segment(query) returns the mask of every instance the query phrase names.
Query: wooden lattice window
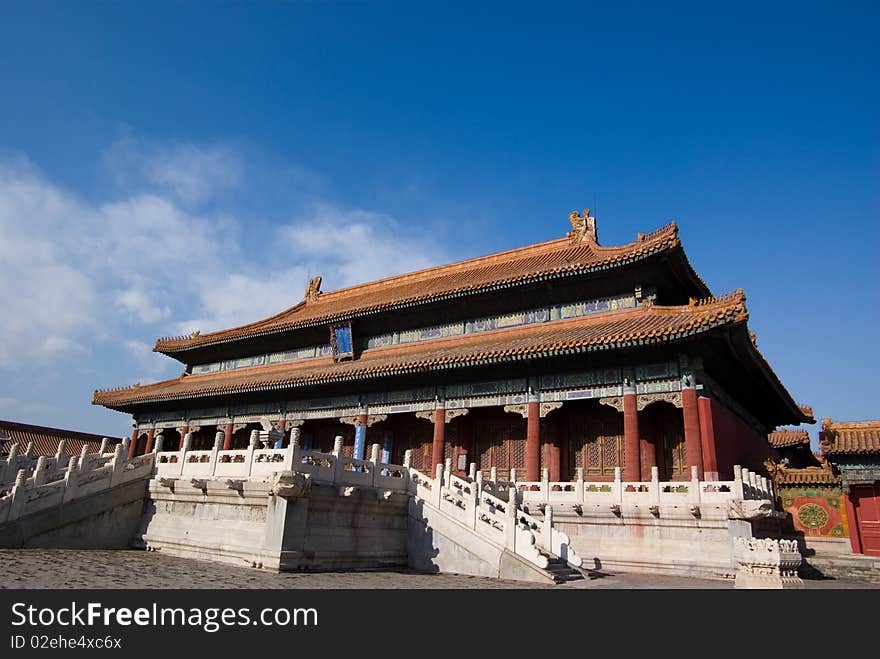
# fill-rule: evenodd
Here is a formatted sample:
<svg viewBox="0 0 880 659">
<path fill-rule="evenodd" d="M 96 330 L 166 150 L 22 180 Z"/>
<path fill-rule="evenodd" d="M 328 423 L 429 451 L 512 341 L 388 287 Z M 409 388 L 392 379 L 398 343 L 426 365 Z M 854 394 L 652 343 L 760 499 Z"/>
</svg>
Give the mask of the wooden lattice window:
<svg viewBox="0 0 880 659">
<path fill-rule="evenodd" d="M 569 445 L 570 449 L 570 463 L 573 472 L 578 468 L 583 468 L 585 475 L 614 476 L 614 467 L 624 467 L 624 442 L 622 420 L 618 418 L 598 419 L 576 417 L 572 419 Z"/>
<path fill-rule="evenodd" d="M 499 480 L 508 480 L 511 467 L 517 470 L 517 479 L 525 479 L 525 452 L 524 423 L 513 422 L 509 423 L 495 423 L 481 424 L 475 431 L 477 462 L 480 470 L 484 472 L 484 476 L 488 477 L 492 467 L 497 467 Z"/>
<path fill-rule="evenodd" d="M 678 415 L 671 414 L 665 418 L 659 430 L 658 438 L 663 448 L 663 456 L 666 476 L 676 477 L 687 475 L 688 471 L 686 451 L 686 445 L 684 439 L 683 420 L 678 424 L 675 416 L 681 416 L 680 412 Z"/>
<path fill-rule="evenodd" d="M 683 415 L 681 409 L 664 402 L 650 404 L 646 407 L 640 418 L 640 428 L 655 443 L 657 464 L 660 469 L 660 479 L 664 480 L 687 476 L 688 470 L 683 423 Z"/>
</svg>

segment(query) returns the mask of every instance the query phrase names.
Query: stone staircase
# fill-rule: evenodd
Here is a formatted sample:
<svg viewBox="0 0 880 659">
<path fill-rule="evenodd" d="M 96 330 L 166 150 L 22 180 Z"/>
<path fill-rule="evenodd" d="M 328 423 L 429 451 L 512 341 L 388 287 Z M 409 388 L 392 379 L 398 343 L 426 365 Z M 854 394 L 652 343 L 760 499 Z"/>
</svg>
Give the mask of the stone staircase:
<svg viewBox="0 0 880 659">
<path fill-rule="evenodd" d="M 436 542 L 428 549 L 435 551 L 434 559 L 423 564 L 417 563 L 414 567 L 428 569 L 433 566 L 442 571 L 510 579 L 522 579 L 546 583 L 560 583 L 584 578 L 579 570 L 582 560 L 571 546 L 567 535 L 552 526 L 553 506 L 544 506 L 540 515 L 531 515 L 521 504 L 516 485 L 494 482 L 493 494 L 483 487 L 482 479 L 460 477 L 446 471 L 443 465 L 438 465 L 434 479 L 408 466 L 410 461 L 405 460 L 411 479 L 415 521 L 424 524 L 424 533 L 435 537 Z"/>
<path fill-rule="evenodd" d="M 541 553 L 548 558 L 547 567 L 543 569 L 552 576 L 554 583 L 561 583 L 584 580 L 584 575 L 581 570 L 570 566 L 565 560 L 543 552 Z"/>
</svg>

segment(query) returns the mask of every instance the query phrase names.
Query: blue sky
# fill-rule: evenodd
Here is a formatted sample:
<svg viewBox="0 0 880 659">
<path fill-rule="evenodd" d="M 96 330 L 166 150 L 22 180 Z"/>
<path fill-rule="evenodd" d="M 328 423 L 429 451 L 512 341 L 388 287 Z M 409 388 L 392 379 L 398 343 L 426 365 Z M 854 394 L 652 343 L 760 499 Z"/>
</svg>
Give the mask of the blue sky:
<svg viewBox="0 0 880 659">
<path fill-rule="evenodd" d="M 0 417 L 120 436 L 129 430 L 129 418 L 89 405 L 93 389 L 176 376 L 181 366 L 150 351 L 156 336 L 226 327 L 264 317 L 301 300 L 308 274 L 323 274 L 325 290 L 417 268 L 554 238 L 566 233 L 568 212 L 592 206 L 604 244 L 622 244 L 675 218 L 693 266 L 716 293 L 744 288 L 758 345 L 797 400 L 814 405 L 817 418 L 880 418 L 877 401 L 878 174 L 880 170 L 877 9 L 869 3 L 605 4 L 344 3 L 20 2 L 0 7 L 0 277 Z"/>
</svg>

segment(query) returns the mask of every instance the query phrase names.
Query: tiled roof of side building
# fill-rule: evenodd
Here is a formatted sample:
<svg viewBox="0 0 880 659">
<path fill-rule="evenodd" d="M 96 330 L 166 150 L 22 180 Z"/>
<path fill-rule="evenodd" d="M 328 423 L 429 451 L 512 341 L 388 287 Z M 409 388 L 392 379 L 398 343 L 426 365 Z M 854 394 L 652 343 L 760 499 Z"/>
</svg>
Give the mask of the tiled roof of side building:
<svg viewBox="0 0 880 659">
<path fill-rule="evenodd" d="M 844 454 L 880 454 L 880 420 L 852 422 L 833 422 L 830 417 L 823 420 L 820 435 L 820 447 L 825 455 Z"/>
<path fill-rule="evenodd" d="M 680 245 L 677 225 L 672 222 L 653 233 L 639 235 L 638 241 L 622 246 L 605 247 L 592 240 L 574 241 L 564 238 L 384 279 L 330 292 L 321 292 L 311 284 L 304 300 L 272 317 L 235 328 L 209 333 L 158 339 L 154 351 L 171 354 L 199 346 L 217 344 L 233 340 L 346 319 L 391 308 L 450 298 L 495 287 L 605 269 L 637 261 Z M 694 271 L 684 257 L 691 278 L 701 295 L 710 296 L 710 290 Z"/>
<path fill-rule="evenodd" d="M 820 467 L 810 467 L 798 469 L 786 469 L 782 471 L 776 482 L 781 485 L 832 485 L 839 484 L 839 479 L 826 464 Z"/>
<path fill-rule="evenodd" d="M 794 430 L 783 428 L 771 432 L 768 436 L 769 442 L 776 448 L 793 446 L 810 443 L 810 438 L 808 432 L 804 430 Z"/>
<path fill-rule="evenodd" d="M 137 403 L 289 388 L 410 373 L 421 373 L 486 363 L 512 361 L 528 356 L 552 356 L 676 341 L 716 328 L 746 321 L 748 317 L 742 290 L 730 295 L 691 305 L 662 307 L 647 303 L 631 309 L 426 342 L 366 350 L 354 360 L 335 363 L 331 356 L 203 375 L 188 375 L 155 384 L 95 392 L 93 403 L 115 408 Z"/>
<path fill-rule="evenodd" d="M 94 452 L 100 447 L 103 437 L 99 435 L 74 431 L 0 420 L 0 452 L 8 454 L 13 444 L 18 443 L 18 450 L 22 453 L 26 450 L 28 445 L 33 442 L 35 455 L 51 456 L 56 454 L 59 442 L 63 439 L 67 440 L 66 447 L 66 454 L 71 455 L 78 454 L 84 445 L 88 445 L 90 451 Z M 122 440 L 111 438 L 111 443 L 117 443 Z"/>
</svg>

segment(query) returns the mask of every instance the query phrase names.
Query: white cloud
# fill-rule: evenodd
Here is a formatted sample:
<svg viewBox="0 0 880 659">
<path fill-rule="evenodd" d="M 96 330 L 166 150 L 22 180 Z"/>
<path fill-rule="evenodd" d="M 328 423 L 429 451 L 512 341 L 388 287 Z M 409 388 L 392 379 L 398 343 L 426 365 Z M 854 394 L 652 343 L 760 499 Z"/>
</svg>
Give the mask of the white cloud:
<svg viewBox="0 0 880 659">
<path fill-rule="evenodd" d="M 124 341 L 124 345 L 127 350 L 137 362 L 143 372 L 150 377 L 138 378 L 134 380 L 144 383 L 150 379 L 162 376 L 170 376 L 178 373 L 181 369 L 180 365 L 164 356 L 152 351 L 152 344 L 142 341 L 130 339 Z"/>
<path fill-rule="evenodd" d="M 313 274 L 322 274 L 324 288 L 339 288 L 427 267 L 443 259 L 443 253 L 438 254 L 430 239 L 423 235 L 412 235 L 399 222 L 387 215 L 361 210 L 346 210 L 324 203 L 317 203 L 305 216 L 279 230 L 281 238 Z"/>
<path fill-rule="evenodd" d="M 106 152 L 104 158 L 118 184 L 122 187 L 150 185 L 177 200 L 187 204 L 198 204 L 215 196 L 219 193 L 235 189 L 242 179 L 243 167 L 241 160 L 231 146 L 223 144 L 197 146 L 189 142 L 169 145 L 155 145 L 129 137 L 116 141 Z"/>
<path fill-rule="evenodd" d="M 269 227 L 258 243 L 272 246 L 250 253 L 240 247 L 242 236 L 253 227 L 227 210 L 213 196 L 237 182 L 242 165 L 231 148 L 192 146 L 149 148 L 138 142 L 114 146 L 104 164 L 120 164 L 120 179 L 126 181 L 116 198 L 104 204 L 88 201 L 51 182 L 23 158 L 0 160 L 0 297 L 5 301 L 0 320 L 0 369 L 25 369 L 35 362 L 64 356 L 83 369 L 86 357 L 99 360 L 109 340 L 131 359 L 131 373 L 166 376 L 180 365 L 152 352 L 152 340 L 161 335 L 222 329 L 264 318 L 300 301 L 309 276 L 322 275 L 325 291 L 431 265 L 446 259 L 429 237 L 415 233 L 386 215 L 319 202 L 281 226 Z M 216 202 L 210 212 L 191 207 L 195 200 Z"/>
</svg>

